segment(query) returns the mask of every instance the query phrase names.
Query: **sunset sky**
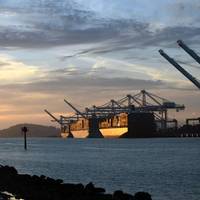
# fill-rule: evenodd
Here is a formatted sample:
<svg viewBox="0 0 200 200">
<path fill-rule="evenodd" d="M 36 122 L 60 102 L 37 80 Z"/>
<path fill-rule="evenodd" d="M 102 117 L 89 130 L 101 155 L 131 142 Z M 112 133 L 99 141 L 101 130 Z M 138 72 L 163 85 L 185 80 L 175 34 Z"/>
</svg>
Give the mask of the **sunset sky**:
<svg viewBox="0 0 200 200">
<path fill-rule="evenodd" d="M 144 89 L 178 103 L 186 105 L 186 110 L 177 114 L 173 112 L 172 116 L 182 120 L 187 117 L 200 117 L 200 91 L 161 56 L 157 50 L 162 49 L 177 60 L 181 65 L 198 79 L 200 79 L 200 65 L 196 62 L 177 45 L 176 41 L 181 38 L 186 44 L 200 55 L 200 0 L 156 0 L 152 1 L 146 0 L 36 0 L 0 0 L 0 129 L 8 127 L 15 124 L 23 122 L 51 125 L 50 119 L 43 110 L 47 109 L 58 116 L 73 111 L 68 108 L 63 99 L 67 99 L 80 109 L 95 104 L 100 105 L 111 99 L 119 99 L 129 93 L 134 94 Z"/>
</svg>

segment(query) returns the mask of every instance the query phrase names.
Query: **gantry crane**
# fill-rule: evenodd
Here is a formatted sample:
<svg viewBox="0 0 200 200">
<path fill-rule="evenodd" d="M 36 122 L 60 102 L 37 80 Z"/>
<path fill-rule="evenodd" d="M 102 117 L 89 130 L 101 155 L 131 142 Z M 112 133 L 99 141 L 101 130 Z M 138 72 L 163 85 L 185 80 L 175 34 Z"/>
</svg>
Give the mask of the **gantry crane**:
<svg viewBox="0 0 200 200">
<path fill-rule="evenodd" d="M 47 110 L 45 109 L 44 111 L 52 118 L 54 122 L 56 122 L 60 125 L 61 129 L 62 130 L 60 131 L 65 133 L 66 131 L 68 132 L 68 136 L 66 137 L 70 138 L 73 138 L 73 134 L 71 132 L 71 124 L 77 121 L 78 120 L 75 116 L 69 117 L 65 117 L 61 115 L 60 114 L 60 119 L 57 118 Z"/>
<path fill-rule="evenodd" d="M 85 119 L 89 119 L 95 116 L 95 117 L 99 119 L 99 123 L 102 119 L 111 119 L 111 127 L 112 125 L 112 121 L 113 117 L 118 116 L 123 113 L 129 114 L 134 113 L 145 112 L 149 112 L 154 113 L 155 117 L 157 121 L 161 122 L 161 126 L 162 128 L 166 128 L 168 122 L 173 121 L 169 119 L 167 113 L 168 109 L 175 109 L 176 111 L 183 110 L 185 109 L 184 105 L 180 105 L 158 96 L 154 94 L 148 92 L 144 90 L 143 90 L 138 93 L 139 94 L 133 95 L 129 94 L 122 98 L 118 100 L 113 100 L 113 99 L 106 103 L 100 106 L 95 106 L 95 105 L 89 108 L 86 108 L 84 112 L 81 112 L 70 103 L 68 101 L 64 100 L 73 110 L 75 110 L 76 114 L 79 115 Z"/>
<path fill-rule="evenodd" d="M 87 112 L 87 110 L 84 112 L 79 111 L 78 109 L 65 99 L 64 98 L 64 102 L 69 106 L 77 113 L 74 113 L 78 116 L 80 116 L 85 119 L 88 120 L 89 123 L 87 124 L 89 125 L 88 136 L 86 137 L 91 138 L 103 138 L 104 136 L 102 134 L 99 129 L 99 122 L 100 116 L 97 116 L 96 113 L 91 113 Z"/>
<path fill-rule="evenodd" d="M 172 58 L 165 53 L 161 48 L 159 51 L 159 52 L 161 56 L 162 56 L 170 63 L 179 71 L 187 78 L 199 89 L 200 89 L 200 82 L 188 72 L 182 67 Z"/>
<path fill-rule="evenodd" d="M 100 106 L 94 106 L 87 108 L 83 111 L 79 110 L 68 101 L 64 99 L 64 102 L 74 110 L 75 114 L 72 116 L 68 116 L 66 117 L 61 115 L 59 119 L 52 115 L 49 111 L 45 110 L 46 113 L 52 117 L 54 121 L 55 121 L 61 125 L 61 129 L 64 127 L 68 127 L 70 133 L 70 128 L 72 124 L 74 124 L 82 119 L 82 124 L 86 119 L 88 122 L 88 133 L 89 131 L 88 137 L 102 138 L 103 136 L 99 130 L 101 122 L 105 122 L 107 119 L 113 128 L 112 120 L 116 117 L 117 123 L 118 125 L 120 115 L 125 113 L 128 117 L 129 114 L 146 113 L 150 113 L 154 114 L 155 121 L 161 123 L 161 129 L 167 128 L 167 123 L 175 123 L 177 126 L 177 121 L 174 119 L 169 119 L 167 113 L 168 109 L 174 109 L 177 111 L 185 109 L 184 105 L 180 105 L 158 96 L 149 92 L 143 90 L 138 93 L 134 95 L 129 94 L 122 98 L 118 100 L 113 99 L 106 103 Z M 84 129 L 84 126 L 81 127 Z M 111 119 L 111 124 L 110 122 Z"/>
<path fill-rule="evenodd" d="M 179 46 L 185 50 L 190 56 L 200 64 L 200 57 L 191 49 L 181 40 L 178 40 L 177 42 Z"/>
</svg>

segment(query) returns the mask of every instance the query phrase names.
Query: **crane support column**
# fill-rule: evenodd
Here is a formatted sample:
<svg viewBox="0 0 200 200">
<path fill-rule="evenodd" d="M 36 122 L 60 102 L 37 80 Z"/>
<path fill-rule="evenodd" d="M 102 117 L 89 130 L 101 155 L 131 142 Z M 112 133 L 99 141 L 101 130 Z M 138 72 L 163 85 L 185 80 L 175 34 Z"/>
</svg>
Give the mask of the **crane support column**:
<svg viewBox="0 0 200 200">
<path fill-rule="evenodd" d="M 102 138 L 104 137 L 100 131 L 99 128 L 99 120 L 95 115 L 88 119 L 89 121 L 89 126 L 88 133 L 89 133 L 87 137 L 88 138 Z"/>
<path fill-rule="evenodd" d="M 74 138 L 74 137 L 71 131 L 71 126 L 72 125 L 68 124 L 68 134 L 67 138 Z"/>
</svg>

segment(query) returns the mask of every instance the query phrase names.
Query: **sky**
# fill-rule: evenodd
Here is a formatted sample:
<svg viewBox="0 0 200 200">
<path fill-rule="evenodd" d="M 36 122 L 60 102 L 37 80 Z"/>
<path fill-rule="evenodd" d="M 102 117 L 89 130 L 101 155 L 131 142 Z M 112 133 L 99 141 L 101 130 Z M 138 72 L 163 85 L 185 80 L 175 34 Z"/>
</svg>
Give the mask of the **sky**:
<svg viewBox="0 0 200 200">
<path fill-rule="evenodd" d="M 47 109 L 57 116 L 69 114 L 73 111 L 64 103 L 63 99 L 67 99 L 81 110 L 90 105 L 100 105 L 112 99 L 120 99 L 127 94 L 134 94 L 144 89 L 175 102 L 186 106 L 186 111 L 171 114 L 182 122 L 187 117 L 200 117 L 200 91 L 161 56 L 157 50 L 162 49 L 175 59 L 196 78 L 200 80 L 200 65 L 196 62 L 177 45 L 176 41 L 181 38 L 186 44 L 200 55 L 200 0 L 156 0 L 152 1 L 146 0 L 59 0 L 0 0 L 0 129 L 19 123 L 34 123 L 48 125 L 55 125 L 43 110 Z"/>
</svg>

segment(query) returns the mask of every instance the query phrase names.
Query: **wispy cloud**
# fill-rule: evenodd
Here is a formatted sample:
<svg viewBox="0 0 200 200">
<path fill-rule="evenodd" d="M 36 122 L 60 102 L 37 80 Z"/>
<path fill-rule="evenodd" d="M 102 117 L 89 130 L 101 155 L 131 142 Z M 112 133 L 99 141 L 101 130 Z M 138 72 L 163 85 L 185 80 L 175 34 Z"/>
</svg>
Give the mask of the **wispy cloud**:
<svg viewBox="0 0 200 200">
<path fill-rule="evenodd" d="M 156 31 L 152 29 L 154 23 L 158 22 L 152 22 L 135 18 L 130 12 L 129 17 L 123 17 L 123 15 L 113 18 L 107 15 L 105 16 L 97 9 L 90 9 L 91 8 L 90 4 L 83 6 L 81 1 L 42 1 L 36 0 L 34 3 L 20 0 L 15 3 L 9 1 L 0 2 L 2 11 L 8 22 L 6 24 L 0 23 L 1 28 L 0 35 L 2 46 L 14 46 L 30 48 L 39 48 L 60 45 L 65 45 L 104 42 L 108 44 L 102 47 L 98 45 L 96 49 L 91 49 L 91 52 L 96 53 L 106 53 L 112 51 L 126 50 L 133 48 L 143 48 L 147 46 L 163 45 L 167 45 L 178 38 L 186 39 L 190 41 L 193 38 L 199 36 L 199 27 L 193 23 L 200 16 L 197 14 L 191 17 L 192 22 L 172 24 L 174 26 L 168 26 L 166 25 L 162 28 L 157 28 Z M 173 13 L 179 13 L 178 15 L 185 19 L 183 16 L 188 16 L 194 6 L 191 3 L 185 2 L 171 2 L 167 5 L 173 8 L 170 15 L 173 20 Z M 130 5 L 125 6 L 119 2 L 111 5 L 129 9 L 133 3 L 128 1 Z M 102 8 L 109 4 L 102 1 L 98 4 L 103 6 Z M 110 16 L 114 16 L 113 12 Z M 195 25 L 191 27 L 191 23 Z"/>
<path fill-rule="evenodd" d="M 37 67 L 33 66 L 28 66 L 21 62 L 12 60 L 13 59 L 3 55 L 0 55 L 0 83 L 1 81 L 0 85 L 5 85 L 11 83 L 22 83 L 31 82 L 37 79 L 41 78 L 42 75 L 39 73 L 39 69 Z"/>
<path fill-rule="evenodd" d="M 148 0 L 123 0 L 60 0 L 56 1 L 50 0 L 0 0 L 0 69 L 1 115 L 8 114 L 12 120 L 18 115 L 20 120 L 28 118 L 33 120 L 33 116 L 41 118 L 43 108 L 49 108 L 53 111 L 63 113 L 66 108 L 63 103 L 63 98 L 68 97 L 77 104 L 100 104 L 108 99 L 120 96 L 133 91 L 143 89 L 155 90 L 165 96 L 165 91 L 179 100 L 186 102 L 188 98 L 175 94 L 181 91 L 186 95 L 190 95 L 195 91 L 193 85 L 171 66 L 158 54 L 157 49 L 164 48 L 184 66 L 194 65 L 183 52 L 179 50 L 176 43 L 176 39 L 182 39 L 199 53 L 200 37 L 199 11 L 200 5 L 199 0 L 190 1 L 186 0 L 170 0 L 164 1 L 156 0 L 152 3 Z M 198 75 L 198 66 L 191 68 L 192 74 Z M 197 99 L 193 104 L 198 105 Z"/>
</svg>

